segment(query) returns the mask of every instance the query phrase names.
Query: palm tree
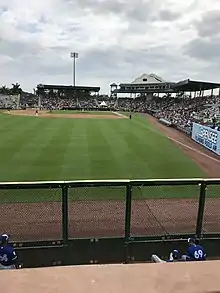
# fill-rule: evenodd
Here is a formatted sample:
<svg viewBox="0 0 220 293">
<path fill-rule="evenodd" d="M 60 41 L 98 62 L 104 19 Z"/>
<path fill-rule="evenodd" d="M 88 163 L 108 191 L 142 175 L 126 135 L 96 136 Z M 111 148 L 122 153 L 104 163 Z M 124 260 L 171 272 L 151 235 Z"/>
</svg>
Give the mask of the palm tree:
<svg viewBox="0 0 220 293">
<path fill-rule="evenodd" d="M 0 87 L 0 94 L 5 94 L 5 95 L 9 94 L 9 87 L 8 89 L 6 85 L 2 85 L 4 86 Z"/>
<path fill-rule="evenodd" d="M 15 84 L 12 84 L 12 86 L 11 90 L 10 90 L 12 94 L 20 94 L 22 91 L 21 87 L 20 89 L 20 84 L 16 82 Z"/>
</svg>

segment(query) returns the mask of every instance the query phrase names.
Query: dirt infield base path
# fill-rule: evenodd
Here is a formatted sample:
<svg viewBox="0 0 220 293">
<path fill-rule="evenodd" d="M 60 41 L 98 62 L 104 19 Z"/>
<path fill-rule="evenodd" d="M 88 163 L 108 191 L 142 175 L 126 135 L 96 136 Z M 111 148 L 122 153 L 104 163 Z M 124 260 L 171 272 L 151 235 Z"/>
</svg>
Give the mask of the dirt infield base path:
<svg viewBox="0 0 220 293">
<path fill-rule="evenodd" d="M 146 115 L 149 122 L 153 125 L 159 130 L 185 153 L 204 171 L 207 177 L 216 178 L 220 178 L 220 157 L 192 140 L 192 139 L 185 134 L 173 128 L 166 126 L 162 124 L 156 119 L 150 115 Z"/>
<path fill-rule="evenodd" d="M 35 110 L 12 110 L 14 111 L 6 112 L 5 113 L 18 116 L 30 116 L 52 118 L 63 118 L 82 119 L 127 119 L 128 117 L 124 115 L 116 113 L 110 112 L 109 113 L 109 114 L 102 115 L 102 114 L 84 114 L 83 112 L 81 113 L 68 113 L 68 109 L 65 114 L 64 112 L 63 114 L 51 113 L 47 111 L 43 110 L 41 112 L 40 110 L 38 115 L 36 115 Z"/>
</svg>

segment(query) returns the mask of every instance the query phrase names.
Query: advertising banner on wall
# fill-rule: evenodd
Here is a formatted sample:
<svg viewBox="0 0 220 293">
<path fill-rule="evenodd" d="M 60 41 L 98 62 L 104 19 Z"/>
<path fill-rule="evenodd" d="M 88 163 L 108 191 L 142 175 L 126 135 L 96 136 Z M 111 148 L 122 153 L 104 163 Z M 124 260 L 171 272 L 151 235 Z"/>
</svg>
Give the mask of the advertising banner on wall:
<svg viewBox="0 0 220 293">
<path fill-rule="evenodd" d="M 209 127 L 205 126 L 195 123 L 193 123 L 192 138 L 193 140 L 202 145 L 206 148 L 212 151 L 220 156 L 220 131 L 215 130 Z"/>
</svg>

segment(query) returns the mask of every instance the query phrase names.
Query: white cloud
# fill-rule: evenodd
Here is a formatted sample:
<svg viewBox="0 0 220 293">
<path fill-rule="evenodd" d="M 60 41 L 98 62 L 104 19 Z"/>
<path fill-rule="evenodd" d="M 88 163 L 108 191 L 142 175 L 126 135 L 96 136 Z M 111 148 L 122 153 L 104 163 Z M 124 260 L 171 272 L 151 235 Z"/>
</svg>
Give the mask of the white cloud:
<svg viewBox="0 0 220 293">
<path fill-rule="evenodd" d="M 220 7 L 220 0 L 190 0 L 186 1 L 170 0 L 79 0 L 48 0 L 44 1 L 34 0 L 25 1 L 9 0 L 0 0 L 0 68 L 1 84 L 10 84 L 17 81 L 21 83 L 23 88 L 30 90 L 39 83 L 71 84 L 72 65 L 69 56 L 70 51 L 79 51 L 79 58 L 77 62 L 77 83 L 83 85 L 87 84 L 101 86 L 103 92 L 107 92 L 110 82 L 128 82 L 144 72 L 154 72 L 169 80 L 176 80 L 195 77 L 201 79 L 214 80 L 218 81 L 220 78 L 216 64 L 218 60 L 218 48 L 220 41 L 218 34 Z M 214 68 L 208 71 L 207 68 Z"/>
</svg>

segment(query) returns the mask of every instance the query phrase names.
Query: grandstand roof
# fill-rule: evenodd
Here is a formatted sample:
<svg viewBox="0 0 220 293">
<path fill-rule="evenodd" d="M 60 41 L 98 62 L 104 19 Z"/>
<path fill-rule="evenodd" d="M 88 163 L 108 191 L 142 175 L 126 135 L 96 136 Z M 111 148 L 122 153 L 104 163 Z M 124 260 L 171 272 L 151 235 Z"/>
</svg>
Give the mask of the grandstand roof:
<svg viewBox="0 0 220 293">
<path fill-rule="evenodd" d="M 131 84 L 147 84 L 154 83 L 152 84 L 158 83 L 162 83 L 166 82 L 165 80 L 155 74 L 151 73 L 152 74 L 143 74 L 139 77 L 134 80 Z"/>
<path fill-rule="evenodd" d="M 57 85 L 50 85 L 42 84 L 38 84 L 37 87 L 38 89 L 47 90 L 70 90 L 83 91 L 81 90 L 88 91 L 98 92 L 100 91 L 100 87 L 84 86 L 73 86 Z"/>
<path fill-rule="evenodd" d="M 188 92 L 193 91 L 212 90 L 210 89 L 220 88 L 220 83 L 205 82 L 201 81 L 196 81 L 188 79 L 183 81 L 177 82 L 174 86 L 173 84 L 173 89 L 177 91 L 183 91 Z"/>
</svg>

